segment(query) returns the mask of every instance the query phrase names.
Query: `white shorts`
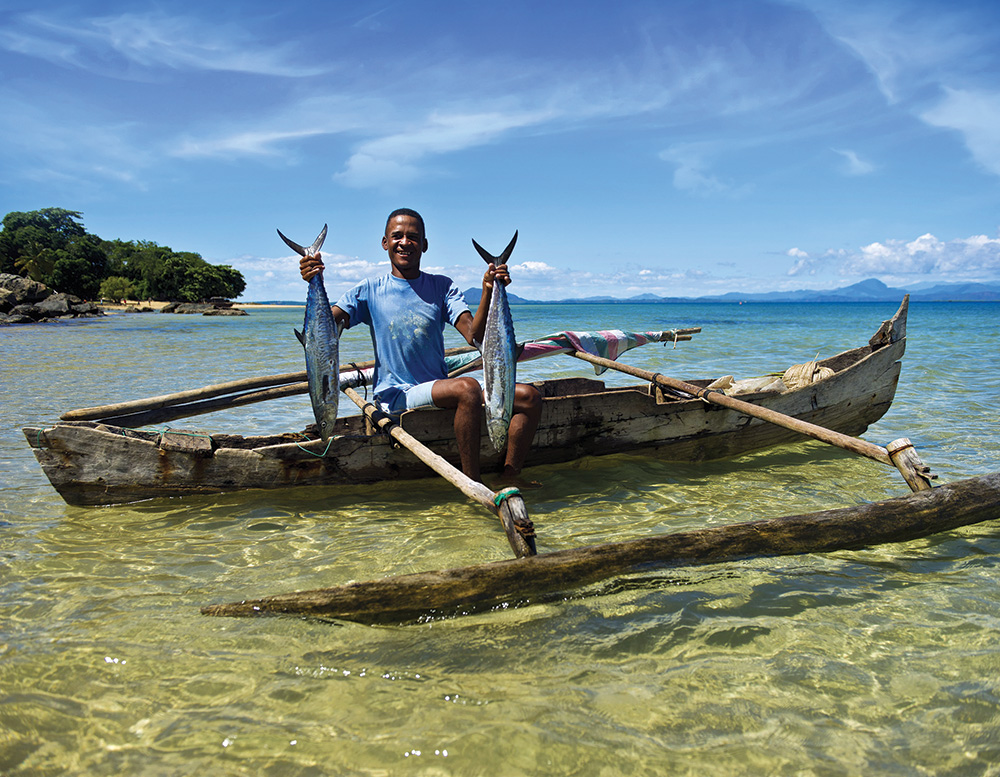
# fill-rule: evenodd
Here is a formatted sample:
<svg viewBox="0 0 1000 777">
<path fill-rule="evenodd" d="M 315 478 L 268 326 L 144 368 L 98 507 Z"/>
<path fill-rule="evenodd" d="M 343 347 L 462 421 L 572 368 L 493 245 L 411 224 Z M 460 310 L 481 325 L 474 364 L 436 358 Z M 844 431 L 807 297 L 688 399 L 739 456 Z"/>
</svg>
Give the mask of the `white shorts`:
<svg viewBox="0 0 1000 777">
<path fill-rule="evenodd" d="M 423 407 L 433 407 L 432 392 L 433 386 L 436 381 L 428 381 L 406 389 L 394 388 L 384 391 L 376 398 L 378 406 L 385 412 L 398 415 L 405 411 Z"/>
</svg>

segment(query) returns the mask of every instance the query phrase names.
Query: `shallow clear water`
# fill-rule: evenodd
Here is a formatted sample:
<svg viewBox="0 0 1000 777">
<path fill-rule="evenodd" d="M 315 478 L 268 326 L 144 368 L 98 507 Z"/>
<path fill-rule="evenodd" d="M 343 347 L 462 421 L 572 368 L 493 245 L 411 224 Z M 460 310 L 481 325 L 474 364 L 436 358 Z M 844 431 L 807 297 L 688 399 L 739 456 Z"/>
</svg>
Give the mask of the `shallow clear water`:
<svg viewBox="0 0 1000 777">
<path fill-rule="evenodd" d="M 1000 526 L 988 523 L 916 541 L 863 550 L 666 570 L 612 581 L 548 603 L 408 626 L 376 627 L 298 619 L 215 619 L 199 615 L 204 604 L 505 558 L 510 550 L 494 518 L 440 481 L 341 490 L 305 489 L 154 501 L 119 507 L 71 508 L 48 485 L 19 428 L 51 422 L 67 409 L 127 400 L 233 379 L 301 370 L 301 349 L 291 334 L 301 310 L 265 310 L 235 319 L 137 314 L 77 323 L 0 328 L 0 770 L 1 774 L 484 774 L 607 775 L 630 774 L 1000 774 Z M 907 493 L 899 474 L 815 442 L 722 462 L 683 466 L 638 455 L 597 458 L 530 471 L 546 485 L 527 499 L 542 551 L 852 504 Z M 517 307 L 513 310 L 520 339 L 568 328 L 654 329 L 702 325 L 693 342 L 632 350 L 623 361 L 683 378 L 759 375 L 864 343 L 894 305 L 632 305 Z M 895 404 L 864 437 L 878 444 L 906 435 L 944 482 L 1000 469 L 998 305 L 918 304 L 910 309 L 907 353 Z M 263 432 L 301 429 L 312 416 L 305 396 L 178 422 L 212 431 Z M 521 379 L 593 374 L 581 361 L 557 356 L 520 366 Z M 366 334 L 350 332 L 341 353 L 360 360 L 371 353 Z M 635 382 L 609 373 L 608 384 Z"/>
</svg>

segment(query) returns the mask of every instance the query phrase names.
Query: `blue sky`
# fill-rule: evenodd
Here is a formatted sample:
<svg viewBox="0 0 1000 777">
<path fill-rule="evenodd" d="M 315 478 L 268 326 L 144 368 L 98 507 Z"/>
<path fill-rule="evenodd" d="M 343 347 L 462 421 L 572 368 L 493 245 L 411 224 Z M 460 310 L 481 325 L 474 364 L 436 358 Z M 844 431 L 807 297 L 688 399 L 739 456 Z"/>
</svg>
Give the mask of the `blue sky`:
<svg viewBox="0 0 1000 777">
<path fill-rule="evenodd" d="M 613 2 L 275 2 L 0 2 L 0 213 L 58 207 L 82 212 L 86 229 L 105 238 L 148 240 L 238 268 L 249 281 L 243 300 L 303 298 L 305 287 L 275 228 L 306 245 L 327 222 L 326 282 L 331 297 L 388 265 L 379 243 L 387 212 L 403 205 L 424 213 L 430 246 L 423 269 L 450 274 L 462 288 L 479 285 L 483 269 L 470 238 L 499 253 L 516 228 L 521 236 L 511 261 L 514 294 L 536 299 L 612 294 L 702 295 L 739 291 L 840 287 L 872 276 L 902 287 L 937 281 L 1000 279 L 1000 2 L 617 0 Z"/>
</svg>

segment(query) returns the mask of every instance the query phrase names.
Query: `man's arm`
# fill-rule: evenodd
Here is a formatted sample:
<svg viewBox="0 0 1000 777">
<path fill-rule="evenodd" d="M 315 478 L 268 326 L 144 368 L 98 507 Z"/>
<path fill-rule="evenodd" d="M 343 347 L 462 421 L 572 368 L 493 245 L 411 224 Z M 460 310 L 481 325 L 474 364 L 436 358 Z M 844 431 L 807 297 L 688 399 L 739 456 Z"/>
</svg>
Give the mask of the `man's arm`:
<svg viewBox="0 0 1000 777">
<path fill-rule="evenodd" d="M 470 345 L 481 344 L 484 337 L 489 306 L 491 301 L 494 282 L 499 281 L 505 286 L 509 285 L 511 281 L 506 265 L 495 266 L 491 263 L 488 267 L 483 279 L 481 299 L 474 316 L 467 312 L 461 315 L 455 325 L 458 330 Z"/>
</svg>

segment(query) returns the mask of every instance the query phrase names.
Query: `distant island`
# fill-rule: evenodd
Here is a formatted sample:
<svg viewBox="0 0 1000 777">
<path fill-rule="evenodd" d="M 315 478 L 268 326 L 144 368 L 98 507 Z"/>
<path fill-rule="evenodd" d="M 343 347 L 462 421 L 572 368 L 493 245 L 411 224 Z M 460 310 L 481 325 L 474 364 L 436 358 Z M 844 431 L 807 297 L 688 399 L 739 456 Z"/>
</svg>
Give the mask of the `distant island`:
<svg viewBox="0 0 1000 777">
<path fill-rule="evenodd" d="M 881 281 L 873 278 L 836 290 L 805 290 L 752 293 L 732 292 L 714 296 L 684 297 L 663 297 L 647 293 L 627 298 L 600 296 L 554 300 L 530 300 L 508 292 L 510 304 L 652 304 L 675 303 L 775 303 L 782 302 L 813 303 L 899 302 L 907 292 L 912 302 L 1000 302 L 1000 283 L 921 283 L 905 289 L 889 287 Z M 478 286 L 464 291 L 465 301 L 472 306 L 478 304 L 482 290 Z M 304 305 L 304 300 L 292 301 L 275 301 L 253 302 L 260 305 Z"/>
</svg>

